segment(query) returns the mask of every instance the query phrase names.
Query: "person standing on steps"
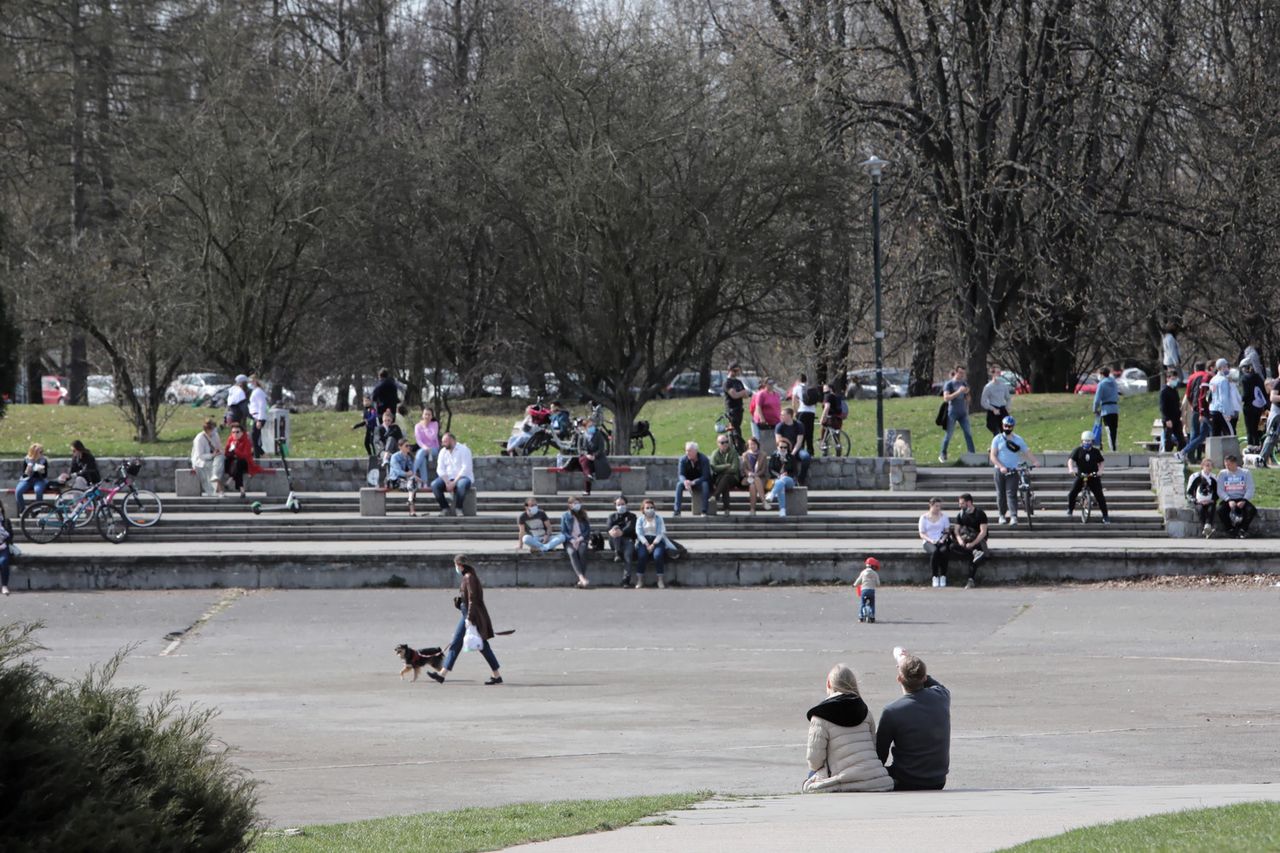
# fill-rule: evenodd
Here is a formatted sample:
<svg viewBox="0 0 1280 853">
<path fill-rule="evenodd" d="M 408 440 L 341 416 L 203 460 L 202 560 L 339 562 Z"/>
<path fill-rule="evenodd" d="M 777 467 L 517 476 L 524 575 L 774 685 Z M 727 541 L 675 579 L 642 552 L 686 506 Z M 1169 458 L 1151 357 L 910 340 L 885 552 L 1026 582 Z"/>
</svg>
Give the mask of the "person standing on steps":
<svg viewBox="0 0 1280 853">
<path fill-rule="evenodd" d="M 465 555 L 459 555 L 454 558 L 455 573 L 461 578 L 459 595 L 454 601 L 460 612 L 460 618 L 444 660 L 442 670 L 427 672 L 429 677 L 441 684 L 445 682 L 462 650 L 468 622 L 472 625 L 484 642 L 479 651 L 491 668 L 492 677 L 483 683 L 487 685 L 499 685 L 503 683 L 498 660 L 490 647 L 489 641 L 495 637 L 490 617 L 484 602 L 483 589 L 474 568 L 468 564 Z"/>
<path fill-rule="evenodd" d="M 1118 384 L 1112 375 L 1109 367 L 1104 366 L 1099 369 L 1099 378 L 1092 407 L 1094 415 L 1099 417 L 1107 435 L 1111 452 L 1116 452 L 1119 410 L 1119 388 Z"/>
<path fill-rule="evenodd" d="M 994 478 L 997 495 L 998 524 L 1017 525 L 1018 497 L 1018 478 L 1017 467 L 1024 458 L 1033 468 L 1039 463 L 1031 452 L 1025 440 L 1014 432 L 1016 422 L 1013 416 L 1006 416 L 1002 422 L 1002 433 L 993 439 L 989 453 L 989 459 L 994 469 Z"/>
<path fill-rule="evenodd" d="M 893 764 L 886 764 L 886 770 L 894 780 L 894 791 L 940 790 L 944 788 L 949 767 L 951 697 L 948 689 L 928 675 L 924 661 L 900 647 L 893 649 L 897 666 L 897 681 L 905 694 L 884 708 L 876 736 L 876 750 L 881 763 L 887 763 L 892 754 Z"/>
<path fill-rule="evenodd" d="M 953 371 L 953 377 L 944 384 L 942 396 L 947 403 L 947 424 L 938 460 L 942 463 L 947 462 L 947 451 L 956 425 L 961 426 L 969 453 L 974 453 L 975 449 L 969 421 L 969 408 L 970 387 L 967 381 L 967 370 L 958 364 Z"/>
<path fill-rule="evenodd" d="M 1009 382 L 1004 379 L 1003 374 L 999 366 L 991 366 L 989 382 L 983 387 L 980 398 L 980 406 L 986 413 L 986 427 L 993 436 L 1000 434 L 1000 426 L 1002 419 L 1010 414 L 1009 408 L 1013 394 L 1013 389 Z"/>
<path fill-rule="evenodd" d="M 267 394 L 262 382 L 256 373 L 251 373 L 248 378 L 252 389 L 249 396 L 248 407 L 248 412 L 251 424 L 250 432 L 253 445 L 255 458 L 261 458 L 265 452 L 262 443 L 262 431 L 268 416 L 270 406 Z"/>
</svg>

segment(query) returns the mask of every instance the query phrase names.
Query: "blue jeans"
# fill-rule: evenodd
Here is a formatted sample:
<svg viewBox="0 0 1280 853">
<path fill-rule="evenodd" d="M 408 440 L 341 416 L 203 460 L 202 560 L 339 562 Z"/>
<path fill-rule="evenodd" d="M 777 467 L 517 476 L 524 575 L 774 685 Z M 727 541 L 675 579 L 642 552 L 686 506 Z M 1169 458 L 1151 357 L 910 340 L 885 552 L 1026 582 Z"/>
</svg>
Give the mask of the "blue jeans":
<svg viewBox="0 0 1280 853">
<path fill-rule="evenodd" d="M 860 619 L 875 618 L 875 589 L 864 589 L 861 594 Z"/>
<path fill-rule="evenodd" d="M 531 534 L 526 534 L 522 540 L 523 544 L 536 551 L 545 552 L 551 551 L 560 546 L 564 543 L 565 537 L 561 534 L 554 534 L 544 543 L 537 537 Z"/>
<path fill-rule="evenodd" d="M 10 577 L 11 555 L 9 549 L 6 548 L 0 552 L 0 584 L 7 587 L 9 582 Z"/>
<path fill-rule="evenodd" d="M 461 616 L 450 644 L 447 651 L 443 667 L 446 671 L 451 671 L 458 656 L 462 651 L 466 627 L 467 608 L 463 605 L 461 612 Z M 486 639 L 480 651 L 492 670 L 496 672 L 499 668 L 499 664 L 491 649 Z"/>
<path fill-rule="evenodd" d="M 967 415 L 956 417 L 948 415 L 947 426 L 941 447 L 940 454 L 946 456 L 948 449 L 956 424 L 960 425 L 964 435 L 969 453 L 975 453 L 975 447 L 971 432 L 969 418 Z"/>
<path fill-rule="evenodd" d="M 693 482 L 693 487 L 698 489 L 701 494 L 701 505 L 703 514 L 707 513 L 709 509 L 710 489 L 710 483 L 706 480 L 697 480 Z M 683 480 L 679 480 L 675 491 L 674 504 L 674 515 L 679 515 L 682 510 L 683 495 L 685 487 Z"/>
<path fill-rule="evenodd" d="M 1203 418 L 1192 412 L 1190 419 L 1191 438 L 1183 449 L 1184 458 L 1194 461 L 1201 448 L 1210 436 L 1210 424 L 1208 418 Z M 1214 460 L 1220 464 L 1222 460 Z"/>
<path fill-rule="evenodd" d="M 795 480 L 789 476 L 783 475 L 776 480 L 773 488 L 768 495 L 779 503 L 779 513 L 780 517 L 786 517 L 786 494 L 787 490 L 795 488 L 796 484 Z"/>
<path fill-rule="evenodd" d="M 461 513 L 464 503 L 464 499 L 467 492 L 471 487 L 472 483 L 468 477 L 461 477 L 456 481 L 454 495 L 454 507 L 457 512 Z M 431 488 L 439 505 L 442 510 L 448 510 L 450 506 L 446 498 L 445 481 L 440 476 L 431 482 Z"/>
<path fill-rule="evenodd" d="M 23 497 L 24 492 L 33 490 L 37 501 L 43 500 L 47 484 L 47 480 L 43 478 L 24 477 L 17 482 L 15 489 L 15 497 L 17 513 L 21 514 L 26 506 Z"/>
<path fill-rule="evenodd" d="M 638 556 L 636 567 L 636 577 L 642 581 L 647 563 L 652 559 L 655 567 L 656 575 L 661 578 L 664 574 L 666 548 L 664 543 L 658 544 L 651 553 L 646 545 L 638 542 L 636 546 L 636 552 Z"/>
</svg>

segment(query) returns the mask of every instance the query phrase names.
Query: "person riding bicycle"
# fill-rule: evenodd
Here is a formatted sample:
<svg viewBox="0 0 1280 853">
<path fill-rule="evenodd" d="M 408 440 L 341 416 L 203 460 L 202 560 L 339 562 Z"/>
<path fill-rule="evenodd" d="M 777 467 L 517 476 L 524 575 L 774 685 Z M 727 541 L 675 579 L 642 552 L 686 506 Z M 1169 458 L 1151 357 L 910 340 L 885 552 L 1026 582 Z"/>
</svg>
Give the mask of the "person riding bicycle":
<svg viewBox="0 0 1280 853">
<path fill-rule="evenodd" d="M 1024 458 L 1034 468 L 1038 463 L 1025 440 L 1014 432 L 1016 421 L 1011 415 L 1002 419 L 1002 433 L 993 438 L 988 457 L 993 466 L 999 518 L 998 524 L 1017 525 L 1018 496 L 1019 481 L 1017 467 Z"/>
<path fill-rule="evenodd" d="M 1071 517 L 1074 513 L 1077 499 L 1083 489 L 1087 486 L 1094 497 L 1101 511 L 1104 526 L 1110 524 L 1107 506 L 1101 480 L 1101 476 L 1104 465 L 1104 458 L 1101 450 L 1093 445 L 1094 436 L 1090 429 L 1081 433 L 1081 443 L 1070 455 L 1067 461 L 1068 471 L 1076 475 L 1073 485 L 1068 495 L 1067 517 Z"/>
</svg>

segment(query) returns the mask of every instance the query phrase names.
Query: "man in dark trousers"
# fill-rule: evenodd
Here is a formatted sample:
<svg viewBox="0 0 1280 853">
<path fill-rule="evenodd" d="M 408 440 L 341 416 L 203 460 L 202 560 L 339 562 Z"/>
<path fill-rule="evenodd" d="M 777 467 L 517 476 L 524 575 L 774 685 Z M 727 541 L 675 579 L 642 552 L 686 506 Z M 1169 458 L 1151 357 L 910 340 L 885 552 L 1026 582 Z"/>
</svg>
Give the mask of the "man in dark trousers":
<svg viewBox="0 0 1280 853">
<path fill-rule="evenodd" d="M 940 790 L 944 787 L 949 767 L 950 721 L 950 691 L 928 675 L 923 661 L 899 646 L 893 650 L 898 667 L 897 680 L 905 694 L 884 708 L 876 734 L 876 751 L 881 762 L 887 762 L 892 752 L 893 763 L 885 766 L 895 783 L 894 791 Z"/>
<path fill-rule="evenodd" d="M 1068 495 L 1067 517 L 1074 515 L 1076 502 L 1083 488 L 1087 486 L 1092 493 L 1101 511 L 1103 525 L 1110 525 L 1109 516 L 1101 481 L 1104 458 L 1099 448 L 1093 446 L 1093 430 L 1087 430 L 1081 433 L 1081 445 L 1074 449 L 1067 461 L 1068 472 L 1076 475 L 1073 485 Z"/>
<path fill-rule="evenodd" d="M 1180 377 L 1177 371 L 1171 370 L 1166 373 L 1166 381 L 1160 392 L 1159 401 L 1160 415 L 1163 428 L 1162 450 L 1166 452 L 1172 450 L 1180 452 L 1186 446 L 1181 417 L 1181 398 L 1178 392 L 1178 386 Z"/>
<path fill-rule="evenodd" d="M 386 410 L 391 410 L 394 414 L 399 403 L 399 397 L 397 385 L 387 369 L 383 368 L 379 372 L 379 381 L 372 391 L 370 395 L 380 417 Z"/>
</svg>

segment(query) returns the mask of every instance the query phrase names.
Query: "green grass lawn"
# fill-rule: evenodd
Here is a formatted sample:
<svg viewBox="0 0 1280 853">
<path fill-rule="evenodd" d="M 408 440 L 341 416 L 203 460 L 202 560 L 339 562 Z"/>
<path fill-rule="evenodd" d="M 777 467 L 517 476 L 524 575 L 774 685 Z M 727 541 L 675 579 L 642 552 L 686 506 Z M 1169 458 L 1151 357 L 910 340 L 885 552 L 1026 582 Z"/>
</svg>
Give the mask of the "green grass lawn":
<svg viewBox="0 0 1280 853">
<path fill-rule="evenodd" d="M 1084 828 L 1008 848 L 1005 853 L 1156 853 L 1176 853 L 1198 851 L 1214 851 L 1218 853 L 1257 853 L 1280 850 L 1280 802 L 1238 804 L 1224 807 L 1186 811 Z"/>
<path fill-rule="evenodd" d="M 254 849 L 260 853 L 319 853 L 323 851 L 359 851 L 431 853 L 463 853 L 495 850 L 518 844 L 620 828 L 662 812 L 686 808 L 711 796 L 711 792 L 600 800 L 561 801 L 410 815 L 340 824 L 305 827 L 301 836 L 265 835 Z"/>
</svg>

